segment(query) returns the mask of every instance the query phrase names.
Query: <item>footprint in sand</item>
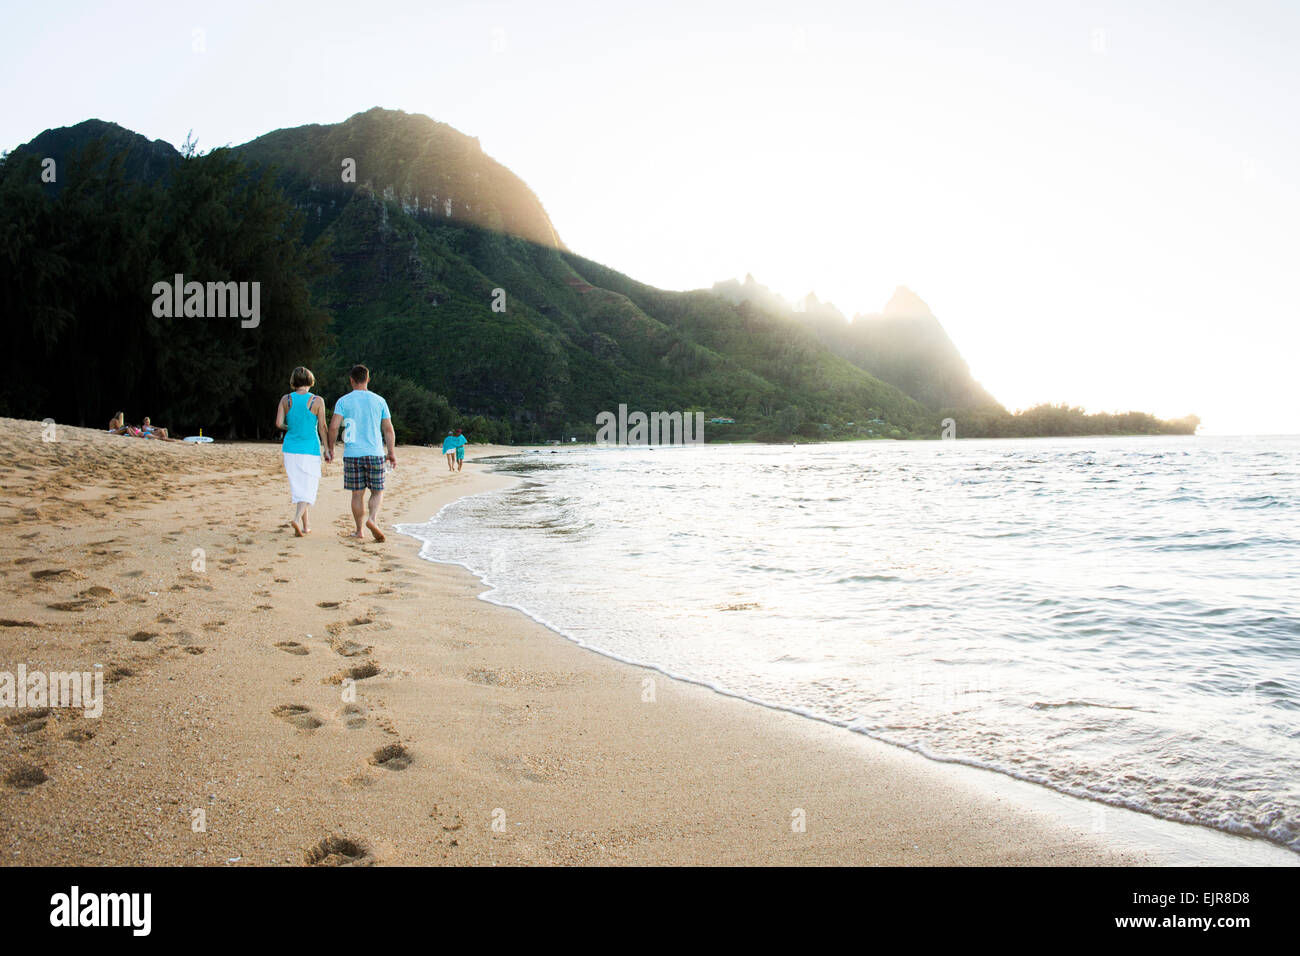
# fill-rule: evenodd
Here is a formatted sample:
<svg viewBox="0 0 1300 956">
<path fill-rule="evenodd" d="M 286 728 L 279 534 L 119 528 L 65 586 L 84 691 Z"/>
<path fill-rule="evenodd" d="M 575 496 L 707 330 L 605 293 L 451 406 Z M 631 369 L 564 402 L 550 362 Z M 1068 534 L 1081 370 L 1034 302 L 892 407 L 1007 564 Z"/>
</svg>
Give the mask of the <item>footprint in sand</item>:
<svg viewBox="0 0 1300 956">
<path fill-rule="evenodd" d="M 113 665 L 105 671 L 104 679 L 105 683 L 115 683 L 124 679 L 135 675 L 135 672 L 130 668 L 124 665 Z"/>
<path fill-rule="evenodd" d="M 278 717 L 303 730 L 312 730 L 321 727 L 324 723 L 312 714 L 309 707 L 299 704 L 284 704 L 273 708 L 271 714 Z"/>
<path fill-rule="evenodd" d="M 375 751 L 370 760 L 373 765 L 396 771 L 404 770 L 411 765 L 412 755 L 400 744 L 395 743 L 383 746 Z"/>
<path fill-rule="evenodd" d="M 298 642 L 292 641 L 281 641 L 273 645 L 287 653 L 298 656 L 304 656 L 309 654 L 309 649 Z"/>
<path fill-rule="evenodd" d="M 454 832 L 462 829 L 464 823 L 463 818 L 459 812 L 453 809 L 444 809 L 435 803 L 429 816 L 437 821 L 444 832 Z"/>
<path fill-rule="evenodd" d="M 79 580 L 84 579 L 84 575 L 72 569 L 62 568 L 64 569 L 53 569 L 35 570 L 30 572 L 32 578 L 38 581 L 58 581 Z"/>
<path fill-rule="evenodd" d="M 4 718 L 4 724 L 12 728 L 12 732 L 16 734 L 28 734 L 40 731 L 46 726 L 51 713 L 51 708 L 35 708 L 21 711 Z"/>
<path fill-rule="evenodd" d="M 377 676 L 380 672 L 379 666 L 372 661 L 366 661 L 338 673 L 328 678 L 323 679 L 321 683 L 330 684 L 340 684 L 346 679 L 357 681 Z"/>
<path fill-rule="evenodd" d="M 331 835 L 323 839 L 317 844 L 307 850 L 304 855 L 307 864 L 313 866 L 348 866 L 367 865 L 374 861 L 369 852 L 362 844 L 349 838 Z"/>
<path fill-rule="evenodd" d="M 317 607 L 327 609 L 331 609 L 339 607 L 341 602 L 337 601 L 323 601 L 317 603 Z"/>
<path fill-rule="evenodd" d="M 97 607 L 109 602 L 114 593 L 110 588 L 99 586 L 94 586 L 80 592 L 75 599 L 66 601 L 52 603 L 47 605 L 49 609 L 64 611 L 80 611 L 90 607 Z"/>
<path fill-rule="evenodd" d="M 21 764 L 8 772 L 5 776 L 5 783 L 16 789 L 27 789 L 38 786 L 49 778 L 43 769 L 29 764 Z"/>
<path fill-rule="evenodd" d="M 367 722 L 365 717 L 366 709 L 362 706 L 358 704 L 346 704 L 342 710 L 346 728 L 350 730 L 355 730 L 364 728 Z"/>
<path fill-rule="evenodd" d="M 348 641 L 337 639 L 331 639 L 331 647 L 338 655 L 346 657 L 355 657 L 365 655 L 370 653 L 372 648 L 353 641 Z"/>
<path fill-rule="evenodd" d="M 140 630 L 129 636 L 129 640 L 133 642 L 145 642 L 150 641 L 160 636 L 158 633 Z"/>
</svg>

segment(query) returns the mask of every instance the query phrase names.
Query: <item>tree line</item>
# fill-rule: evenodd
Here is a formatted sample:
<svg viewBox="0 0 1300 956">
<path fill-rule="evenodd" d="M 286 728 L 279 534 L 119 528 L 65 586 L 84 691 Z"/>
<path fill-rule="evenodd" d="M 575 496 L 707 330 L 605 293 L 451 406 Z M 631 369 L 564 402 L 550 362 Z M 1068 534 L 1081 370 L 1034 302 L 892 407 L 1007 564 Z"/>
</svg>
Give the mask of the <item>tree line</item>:
<svg viewBox="0 0 1300 956">
<path fill-rule="evenodd" d="M 312 367 L 327 402 L 348 391 L 346 368 L 370 357 L 336 355 L 329 314 L 313 300 L 312 287 L 333 273 L 328 238 L 306 243 L 303 212 L 276 186 L 274 170 L 254 168 L 229 148 L 200 153 L 188 143 L 164 178 L 142 180 L 127 173 L 125 151 L 110 151 L 103 141 L 93 141 L 50 168 L 43 158 L 23 151 L 0 157 L 0 307 L 6 319 L 0 335 L 12 362 L 0 385 L 0 415 L 102 428 L 117 410 L 134 422 L 146 415 L 177 433 L 204 432 L 222 437 L 273 437 L 275 400 L 287 390 L 289 373 L 297 364 Z M 511 441 L 509 424 L 480 417 L 463 419 L 443 396 L 389 372 L 377 361 L 373 385 L 388 399 L 401 441 L 435 444 L 455 422 L 477 441 Z M 260 319 L 253 328 L 236 316 L 157 314 L 154 286 L 178 276 L 202 283 L 259 283 Z"/>
</svg>

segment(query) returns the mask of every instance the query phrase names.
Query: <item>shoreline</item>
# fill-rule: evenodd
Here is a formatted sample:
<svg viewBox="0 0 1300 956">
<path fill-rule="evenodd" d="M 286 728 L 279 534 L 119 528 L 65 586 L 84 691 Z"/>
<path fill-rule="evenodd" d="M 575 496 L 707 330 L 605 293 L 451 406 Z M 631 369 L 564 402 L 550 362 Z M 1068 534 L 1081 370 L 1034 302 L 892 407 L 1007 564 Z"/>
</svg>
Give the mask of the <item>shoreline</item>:
<svg viewBox="0 0 1300 956">
<path fill-rule="evenodd" d="M 782 713 L 842 733 L 846 760 L 860 759 L 859 750 L 877 748 L 952 777 L 956 781 L 1077 830 L 1092 833 L 1100 822 L 1108 835 L 1104 840 L 1107 849 L 1143 855 L 1150 864 L 1168 866 L 1300 866 L 1300 855 L 1264 839 L 1173 820 L 1071 794 L 991 768 L 935 757 L 902 745 L 890 743 L 796 709 L 773 704 L 722 689 L 701 680 L 676 675 L 650 663 L 628 659 L 583 642 L 533 616 L 526 608 L 494 601 L 488 595 L 495 587 L 459 562 L 420 557 L 424 561 L 463 573 L 472 580 L 470 585 L 481 602 L 517 614 L 549 635 L 621 666 L 653 674 L 773 713 Z M 442 503 L 429 517 L 414 517 L 397 525 L 427 524 L 444 508 L 465 496 L 498 492 L 519 481 L 514 477 L 500 476 L 498 487 L 475 490 Z M 426 543 L 408 532 L 398 531 L 399 536 L 413 541 L 418 556 Z M 482 456 L 479 461 L 512 457 L 509 453 Z M 531 446 L 517 453 L 528 454 Z"/>
<path fill-rule="evenodd" d="M 0 865 L 608 864 L 1091 865 L 1184 862 L 1193 857 L 1148 839 L 1128 840 L 1110 824 L 1103 835 L 980 777 L 840 728 L 735 698 L 594 652 L 510 608 L 478 599 L 484 587 L 467 569 L 419 558 L 420 541 L 400 533 L 382 545 L 339 538 L 349 523 L 338 462 L 326 468 L 309 538 L 294 539 L 278 448 L 257 444 L 165 445 L 65 427 L 56 443 L 42 443 L 41 423 L 1 420 L 0 435 L 11 534 L 0 549 L 0 585 L 5 589 L 0 669 L 104 670 L 104 715 L 96 719 L 65 711 L 0 715 Z M 472 445 L 464 473 L 448 475 L 439 450 L 402 446 L 382 524 L 424 523 L 450 500 L 501 486 L 478 459 L 519 451 Z M 1213 831 L 1163 823 L 1190 831 L 1198 853 L 1215 842 Z M 40 771 L 40 783 L 23 783 L 23 769 Z M 1235 849 L 1257 842 L 1223 834 Z"/>
</svg>

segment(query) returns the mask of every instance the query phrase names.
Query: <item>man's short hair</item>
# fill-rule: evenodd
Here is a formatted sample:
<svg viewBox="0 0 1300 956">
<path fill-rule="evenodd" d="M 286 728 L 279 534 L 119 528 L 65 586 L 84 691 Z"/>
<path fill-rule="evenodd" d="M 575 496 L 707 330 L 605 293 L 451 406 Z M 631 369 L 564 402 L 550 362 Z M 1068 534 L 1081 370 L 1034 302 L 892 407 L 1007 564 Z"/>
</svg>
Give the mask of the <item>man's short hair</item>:
<svg viewBox="0 0 1300 956">
<path fill-rule="evenodd" d="M 364 383 L 368 381 L 370 377 L 369 369 L 364 365 L 358 364 L 353 366 L 350 372 L 350 381 L 357 383 Z"/>
</svg>

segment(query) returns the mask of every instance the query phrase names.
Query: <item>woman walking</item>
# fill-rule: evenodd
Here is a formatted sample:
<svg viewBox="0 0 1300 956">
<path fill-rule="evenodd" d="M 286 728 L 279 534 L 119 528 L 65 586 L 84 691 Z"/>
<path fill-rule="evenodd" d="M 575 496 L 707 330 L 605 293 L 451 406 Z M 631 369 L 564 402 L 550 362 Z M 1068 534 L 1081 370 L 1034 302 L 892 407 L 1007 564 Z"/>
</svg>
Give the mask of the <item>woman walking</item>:
<svg viewBox="0 0 1300 956">
<path fill-rule="evenodd" d="M 277 410 L 276 427 L 285 432 L 282 447 L 285 470 L 288 478 L 292 502 L 296 509 L 294 518 L 290 523 L 295 535 L 299 537 L 310 533 L 308 509 L 316 500 L 321 473 L 322 460 L 330 461 L 331 457 L 326 444 L 326 430 L 323 399 L 311 393 L 310 389 L 314 383 L 314 375 L 309 369 L 299 366 L 292 371 L 290 384 L 293 390 L 281 398 Z"/>
</svg>

